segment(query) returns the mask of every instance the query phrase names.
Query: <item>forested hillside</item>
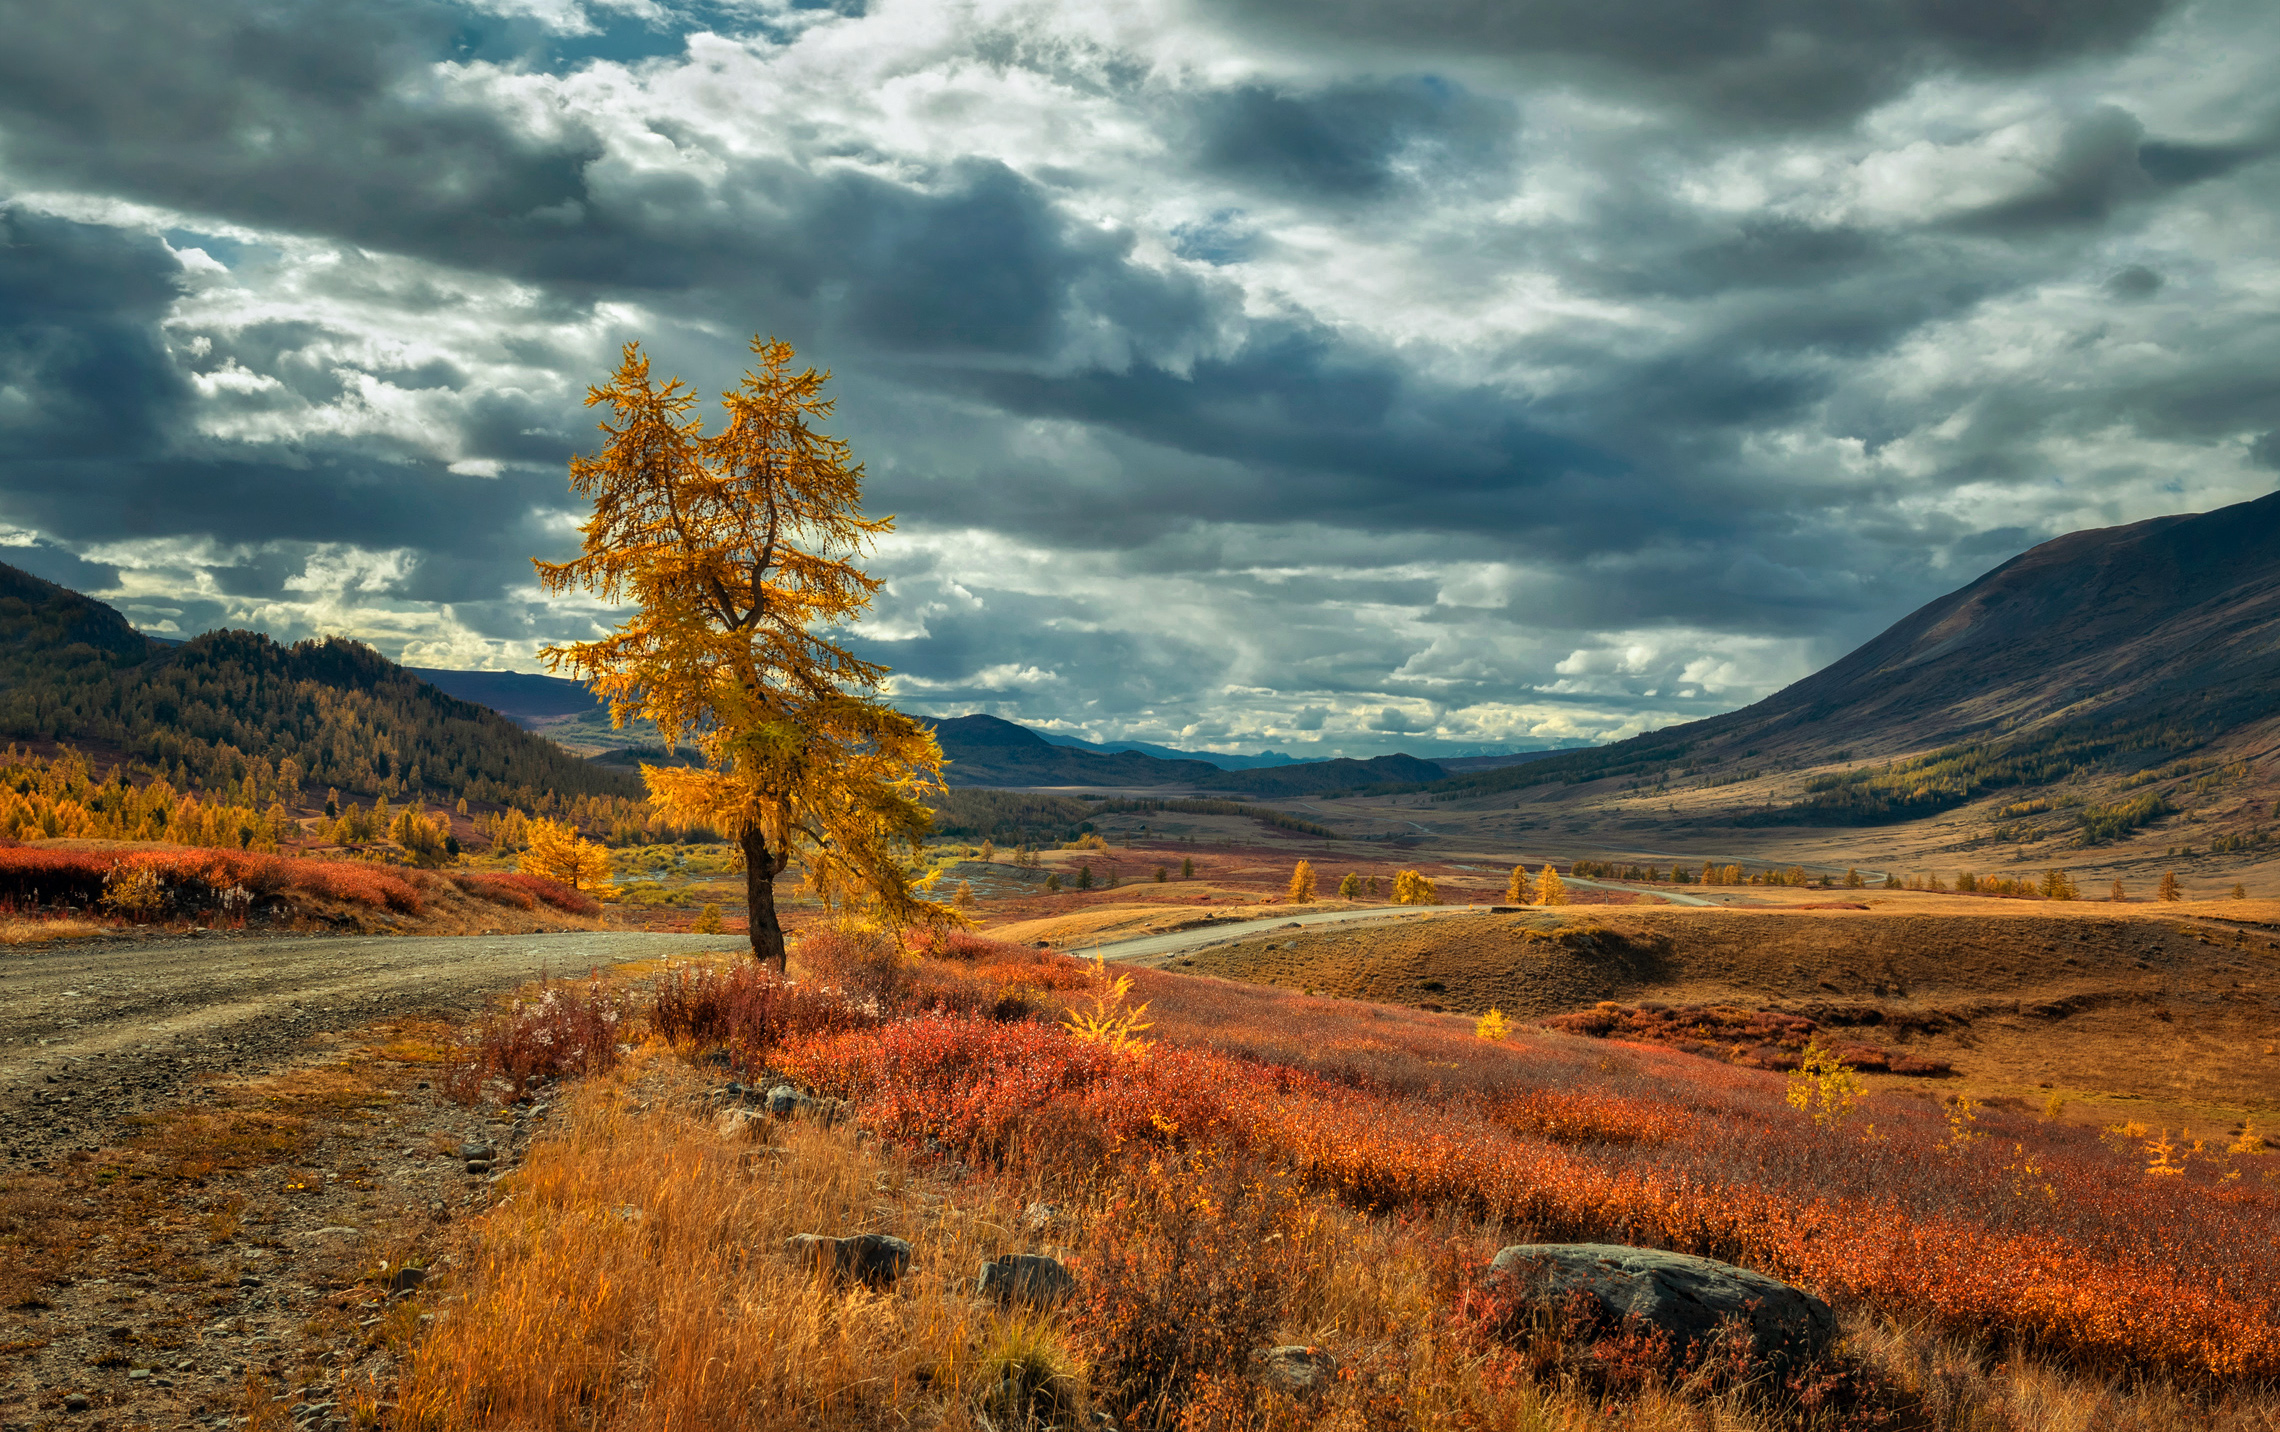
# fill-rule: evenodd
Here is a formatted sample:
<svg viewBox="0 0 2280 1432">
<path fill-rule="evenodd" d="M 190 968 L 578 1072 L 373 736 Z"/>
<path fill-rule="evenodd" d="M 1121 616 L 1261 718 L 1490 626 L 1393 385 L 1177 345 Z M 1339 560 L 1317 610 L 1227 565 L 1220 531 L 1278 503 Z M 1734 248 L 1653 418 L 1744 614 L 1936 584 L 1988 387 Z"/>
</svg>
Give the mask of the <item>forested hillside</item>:
<svg viewBox="0 0 2280 1432">
<path fill-rule="evenodd" d="M 593 767 L 487 709 L 446 695 L 363 645 L 337 638 L 285 646 L 250 632 L 211 632 L 177 647 L 162 648 L 138 635 L 112 608 L 0 564 L 0 736 L 99 744 L 148 764 L 180 787 L 256 783 L 398 798 L 419 794 L 530 806 L 549 793 L 561 797 L 642 795 L 637 775 Z"/>
</svg>

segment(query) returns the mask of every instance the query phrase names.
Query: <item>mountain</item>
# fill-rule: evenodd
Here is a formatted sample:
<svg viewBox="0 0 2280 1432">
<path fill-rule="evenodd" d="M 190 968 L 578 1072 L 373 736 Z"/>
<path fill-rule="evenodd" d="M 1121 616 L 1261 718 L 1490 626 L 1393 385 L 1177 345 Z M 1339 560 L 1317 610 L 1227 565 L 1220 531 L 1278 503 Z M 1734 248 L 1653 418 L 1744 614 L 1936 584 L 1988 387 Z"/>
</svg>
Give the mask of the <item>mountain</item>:
<svg viewBox="0 0 2280 1432">
<path fill-rule="evenodd" d="M 1252 756 L 1206 752 L 1194 752 L 1143 742 L 1096 743 L 1056 733 L 1038 732 L 1041 738 L 1051 744 L 1105 754 L 1135 752 L 1169 760 L 1188 760 L 1201 761 L 1224 770 L 1244 770 L 1299 764 L 1302 758 L 1264 750 Z"/>
<path fill-rule="evenodd" d="M 975 714 L 932 722 L 948 762 L 946 781 L 955 786 L 1010 786 L 1185 787 L 1269 797 L 1315 794 L 1381 783 L 1435 781 L 1447 774 L 1439 765 L 1404 755 L 1299 763 L 1254 770 L 1223 770 L 1200 759 L 1165 759 L 1133 751 L 1101 752 L 1052 743 L 1028 728 L 987 715 Z"/>
<path fill-rule="evenodd" d="M 406 671 L 451 696 L 486 707 L 530 729 L 539 723 L 589 714 L 600 704 L 584 682 L 553 676 L 515 672 L 473 671 L 404 667 Z"/>
<path fill-rule="evenodd" d="M 1051 743 L 1030 729 L 989 715 L 975 714 L 931 722 L 949 764 L 945 774 L 949 784 L 963 786 L 1138 786 L 1195 785 L 1225 773 L 1201 760 L 1167 760 L 1135 752 L 1104 753 Z"/>
<path fill-rule="evenodd" d="M 344 795 L 411 794 L 530 804 L 542 796 L 641 796 L 639 778 L 594 767 L 483 707 L 445 694 L 361 644 L 337 638 L 284 646 L 251 631 L 214 631 L 175 645 L 148 641 L 109 606 L 0 563 L 0 736 L 101 746 L 204 787 L 242 780 L 255 765 L 297 764 L 305 789 L 339 788 Z"/>
<path fill-rule="evenodd" d="M 2070 534 L 2042 544 L 1906 617 L 1841 660 L 1751 706 L 1717 717 L 1515 767 L 1457 776 L 1432 787 L 1451 794 L 1483 795 L 1554 783 L 1577 785 L 1617 779 L 1660 788 L 1693 777 L 1736 784 L 1733 824 L 1872 824 L 1930 816 L 1995 791 L 2075 783 L 2042 803 L 2095 841 L 2158 818 L 2180 779 L 2242 756 L 2269 754 L 2280 716 L 2280 493 L 2218 510 Z M 1780 783 L 1769 774 L 1851 764 Z M 2140 791 L 2135 815 L 2117 814 L 2126 791 Z M 2194 771 L 2159 774 L 2184 757 Z"/>
</svg>

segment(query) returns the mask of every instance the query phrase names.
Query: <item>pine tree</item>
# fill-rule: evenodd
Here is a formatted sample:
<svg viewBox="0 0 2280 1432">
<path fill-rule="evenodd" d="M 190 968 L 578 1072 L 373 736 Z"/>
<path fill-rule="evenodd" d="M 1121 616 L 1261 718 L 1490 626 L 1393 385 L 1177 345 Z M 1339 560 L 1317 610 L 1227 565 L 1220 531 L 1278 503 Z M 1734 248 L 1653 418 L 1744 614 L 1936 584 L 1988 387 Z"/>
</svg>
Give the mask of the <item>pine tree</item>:
<svg viewBox="0 0 2280 1432">
<path fill-rule="evenodd" d="M 1348 901 L 1355 901 L 1361 899 L 1363 892 L 1363 879 L 1358 873 L 1349 872 L 1341 879 L 1338 889 L 1338 894 L 1341 899 Z"/>
<path fill-rule="evenodd" d="M 1076 882 L 1076 888 L 1080 890 L 1090 890 L 1094 883 L 1091 869 L 1089 864 L 1081 864 Z"/>
<path fill-rule="evenodd" d="M 1857 889 L 1864 888 L 1865 882 L 1864 878 L 1857 869 L 1848 869 L 1844 877 L 1844 887 L 1850 889 Z"/>
<path fill-rule="evenodd" d="M 1287 897 L 1294 903 L 1311 903 L 1315 894 L 1315 877 L 1310 862 L 1300 859 L 1294 868 L 1287 890 Z"/>
<path fill-rule="evenodd" d="M 2112 883 L 2109 899 L 2113 902 L 2120 903 L 2126 900 L 2123 883 L 2117 878 Z"/>
<path fill-rule="evenodd" d="M 1403 905 L 1436 905 L 1440 903 L 1434 883 L 1415 870 L 1404 870 L 1396 873 L 1394 879 L 1393 898 L 1395 903 Z"/>
<path fill-rule="evenodd" d="M 1181 878 L 1185 880 L 1194 878 L 1195 868 L 1192 857 L 1184 857 L 1181 866 Z"/>
<path fill-rule="evenodd" d="M 2164 902 L 2176 902 L 2182 900 L 2182 893 L 2175 872 L 2166 872 L 2161 879 L 2157 891 L 2157 899 Z"/>
<path fill-rule="evenodd" d="M 980 848 L 979 859 L 984 863 L 993 863 L 995 858 L 995 850 L 991 841 L 985 838 Z"/>
<path fill-rule="evenodd" d="M 975 897 L 969 881 L 961 880 L 955 890 L 952 901 L 953 906 L 962 911 L 971 911 L 975 905 Z"/>
<path fill-rule="evenodd" d="M 2244 884 L 2236 882 L 2230 893 L 2230 898 L 2237 900 L 2243 900 L 2247 898 Z"/>
<path fill-rule="evenodd" d="M 1523 905 L 1531 903 L 1533 897 L 1529 877 L 1524 865 L 1515 865 L 1511 870 L 1505 895 L 1505 903 L 1512 905 Z"/>
</svg>

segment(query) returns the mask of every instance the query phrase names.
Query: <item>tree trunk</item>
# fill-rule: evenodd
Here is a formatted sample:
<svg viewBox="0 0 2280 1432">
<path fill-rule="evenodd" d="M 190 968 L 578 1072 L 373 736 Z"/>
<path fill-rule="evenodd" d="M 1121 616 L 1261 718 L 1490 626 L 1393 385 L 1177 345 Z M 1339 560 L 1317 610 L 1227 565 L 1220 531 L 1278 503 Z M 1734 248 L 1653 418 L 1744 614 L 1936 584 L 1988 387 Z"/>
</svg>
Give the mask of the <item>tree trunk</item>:
<svg viewBox="0 0 2280 1432">
<path fill-rule="evenodd" d="M 773 881 L 778 871 L 777 859 L 767 846 L 764 833 L 752 829 L 739 839 L 746 865 L 747 885 L 748 930 L 754 960 L 773 966 L 779 974 L 785 973 L 787 966 L 786 946 L 773 895 Z"/>
</svg>

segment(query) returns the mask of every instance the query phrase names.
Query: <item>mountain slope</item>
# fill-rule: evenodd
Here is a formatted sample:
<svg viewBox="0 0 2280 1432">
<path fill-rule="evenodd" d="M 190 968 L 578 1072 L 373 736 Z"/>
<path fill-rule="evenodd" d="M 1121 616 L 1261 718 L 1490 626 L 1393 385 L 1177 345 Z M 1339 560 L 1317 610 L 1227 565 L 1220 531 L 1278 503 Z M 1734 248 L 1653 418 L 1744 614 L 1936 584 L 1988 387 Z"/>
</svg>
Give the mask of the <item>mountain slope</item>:
<svg viewBox="0 0 2280 1432">
<path fill-rule="evenodd" d="M 543 794 L 641 796 L 639 778 L 593 767 L 482 707 L 446 695 L 359 643 L 336 638 L 283 646 L 250 631 L 211 632 L 171 647 L 146 641 L 110 607 L 0 564 L 0 669 L 8 676 L 0 704 L 0 736 L 104 744 L 204 787 L 243 780 L 257 762 L 274 772 L 290 759 L 307 787 L 360 795 L 413 793 L 528 803 Z"/>
<path fill-rule="evenodd" d="M 1020 786 L 1183 787 L 1269 797 L 1317 794 L 1388 782 L 1420 782 L 1440 779 L 1447 773 L 1436 764 L 1405 755 L 1384 756 L 1365 761 L 1337 759 L 1244 770 L 1224 770 L 1200 760 L 1167 760 L 1135 752 L 1104 753 L 1051 743 L 1027 728 L 987 715 L 976 714 L 932 722 L 949 763 L 944 777 L 953 786 Z"/>
<path fill-rule="evenodd" d="M 1909 615 L 1838 662 L 1747 708 L 1588 751 L 1450 779 L 1433 788 L 1463 796 L 1614 780 L 1650 786 L 1696 776 L 1735 781 L 1733 821 L 1749 824 L 1862 824 L 1922 817 L 2011 786 L 2045 786 L 2080 775 L 2091 784 L 2058 803 L 2081 808 L 2085 831 L 2098 829 L 2097 796 L 2147 786 L 2144 773 L 2187 754 L 2204 761 L 2260 753 L 2280 718 L 2280 493 L 2222 509 L 2070 534 L 2043 544 Z M 1887 763 L 1781 782 L 1751 779 L 1774 772 L 1881 758 Z"/>
<path fill-rule="evenodd" d="M 1137 741 L 1098 743 L 1055 733 L 1039 732 L 1040 737 L 1051 744 L 1105 754 L 1133 752 L 1170 760 L 1198 760 L 1225 770 L 1242 770 L 1277 767 L 1301 763 L 1301 758 L 1264 750 L 1256 755 L 1192 752 L 1151 743 Z"/>
</svg>

